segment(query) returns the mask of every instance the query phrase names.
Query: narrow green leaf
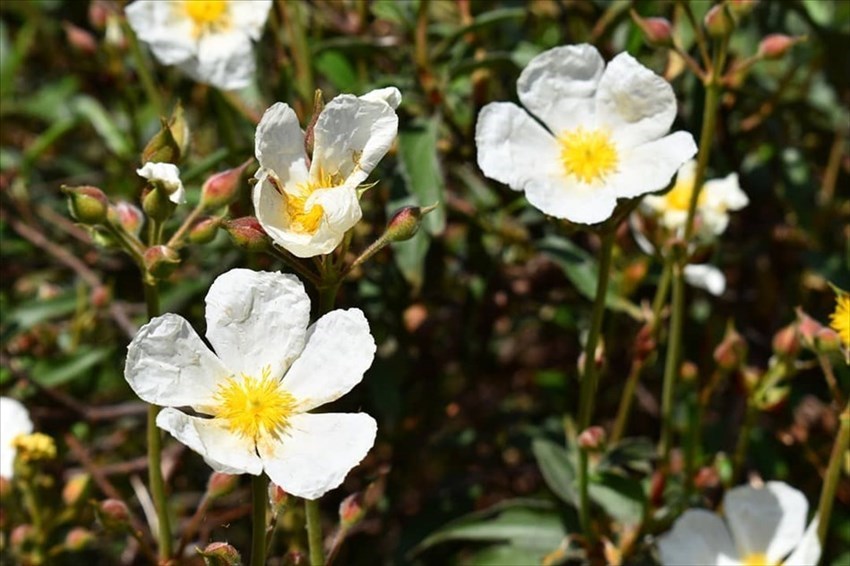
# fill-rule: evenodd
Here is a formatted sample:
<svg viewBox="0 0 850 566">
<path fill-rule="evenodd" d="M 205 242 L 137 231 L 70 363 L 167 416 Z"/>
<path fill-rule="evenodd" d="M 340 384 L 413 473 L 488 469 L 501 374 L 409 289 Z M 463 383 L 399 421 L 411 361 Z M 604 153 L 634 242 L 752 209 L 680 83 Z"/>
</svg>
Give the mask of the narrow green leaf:
<svg viewBox="0 0 850 566">
<path fill-rule="evenodd" d="M 43 386 L 57 386 L 73 380 L 88 373 L 96 366 L 108 358 L 113 352 L 112 348 L 103 347 L 89 350 L 81 350 L 69 358 L 59 363 L 55 360 L 39 360 L 32 369 L 33 378 Z"/>
<path fill-rule="evenodd" d="M 636 525 L 642 521 L 646 498 L 640 482 L 623 476 L 604 472 L 593 477 L 589 487 L 590 498 L 602 507 L 608 515 L 624 525 Z"/>
<path fill-rule="evenodd" d="M 437 144 L 441 119 L 437 115 L 426 119 L 417 121 L 413 126 L 400 132 L 398 145 L 400 170 L 408 190 L 420 206 L 429 206 L 437 203 L 438 207 L 424 218 L 423 227 L 430 235 L 438 235 L 445 229 L 446 217 L 444 200 L 445 188 L 445 181 L 438 157 Z"/>
<path fill-rule="evenodd" d="M 545 482 L 554 493 L 564 502 L 574 506 L 578 506 L 579 500 L 575 487 L 576 474 L 574 465 L 565 449 L 554 442 L 538 438 L 533 441 L 532 450 L 539 466 Z"/>
</svg>

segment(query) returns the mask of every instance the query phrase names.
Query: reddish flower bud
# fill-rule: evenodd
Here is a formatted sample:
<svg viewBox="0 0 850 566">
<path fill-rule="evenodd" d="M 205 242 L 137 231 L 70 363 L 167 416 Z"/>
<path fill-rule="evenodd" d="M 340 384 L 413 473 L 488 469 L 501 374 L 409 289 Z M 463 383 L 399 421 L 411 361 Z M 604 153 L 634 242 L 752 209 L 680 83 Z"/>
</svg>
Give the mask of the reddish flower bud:
<svg viewBox="0 0 850 566">
<path fill-rule="evenodd" d="M 103 525 L 105 529 L 113 531 L 125 531 L 129 526 L 129 510 L 124 502 L 116 499 L 106 499 L 98 504 L 96 508 L 96 515 Z"/>
<path fill-rule="evenodd" d="M 773 60 L 779 59 L 786 55 L 792 46 L 800 41 L 800 39 L 777 33 L 768 35 L 761 40 L 758 49 L 758 53 L 766 59 Z"/>
<path fill-rule="evenodd" d="M 69 198 L 69 210 L 74 219 L 83 224 L 90 225 L 94 225 L 102 223 L 106 218 L 109 204 L 106 196 L 99 188 L 91 186 L 82 186 L 74 187 L 62 186 L 61 189 Z"/>
<path fill-rule="evenodd" d="M 94 0 L 89 4 L 88 15 L 88 19 L 91 26 L 98 30 L 104 29 L 107 23 L 107 20 L 112 10 L 106 0 Z"/>
<path fill-rule="evenodd" d="M 109 288 L 103 285 L 99 285 L 92 289 L 89 298 L 91 305 L 98 309 L 106 307 L 110 302 L 112 298 L 111 292 Z"/>
<path fill-rule="evenodd" d="M 166 278 L 172 274 L 180 262 L 179 254 L 175 250 L 164 245 L 159 245 L 148 248 L 143 255 L 144 264 L 148 273 L 154 277 L 159 279 Z"/>
<path fill-rule="evenodd" d="M 126 201 L 120 201 L 109 208 L 107 217 L 110 223 L 114 226 L 123 228 L 127 232 L 135 236 L 139 235 L 144 219 L 144 215 L 141 209 Z"/>
<path fill-rule="evenodd" d="M 398 242 L 411 239 L 418 231 L 423 217 L 435 209 L 437 204 L 422 208 L 415 206 L 411 206 L 405 207 L 396 212 L 388 224 L 385 235 L 390 242 Z"/>
<path fill-rule="evenodd" d="M 71 47 L 77 52 L 88 55 L 94 54 L 97 50 L 97 43 L 95 37 L 87 31 L 67 21 L 62 23 L 66 35 L 66 39 Z"/>
<path fill-rule="evenodd" d="M 682 381 L 686 383 L 690 383 L 694 381 L 698 378 L 699 372 L 698 366 L 694 363 L 690 361 L 684 361 L 680 368 L 680 377 Z"/>
<path fill-rule="evenodd" d="M 339 508 L 340 524 L 343 529 L 348 529 L 360 522 L 365 515 L 366 511 L 363 505 L 362 498 L 359 493 L 355 493 L 346 497 L 341 503 Z"/>
<path fill-rule="evenodd" d="M 206 180 L 201 191 L 201 204 L 208 209 L 217 209 L 226 206 L 235 200 L 238 194 L 238 190 L 241 178 L 246 168 L 254 159 L 249 159 L 236 168 L 226 170 L 213 175 Z"/>
<path fill-rule="evenodd" d="M 9 541 L 11 548 L 15 550 L 19 553 L 24 550 L 35 540 L 36 532 L 33 526 L 28 524 L 23 524 L 14 528 L 10 534 Z"/>
<path fill-rule="evenodd" d="M 221 497 L 230 493 L 235 489 L 238 483 L 238 476 L 219 472 L 215 472 L 210 475 L 207 486 L 207 495 L 212 498 Z"/>
<path fill-rule="evenodd" d="M 82 527 L 73 527 L 67 534 L 65 538 L 65 547 L 69 550 L 73 552 L 84 550 L 93 543 L 95 539 L 92 532 Z"/>
<path fill-rule="evenodd" d="M 204 561 L 207 566 L 238 566 L 242 564 L 241 556 L 237 550 L 232 546 L 223 542 L 213 542 L 204 549 L 197 552 L 203 557 Z"/>
<path fill-rule="evenodd" d="M 720 477 L 718 472 L 714 467 L 708 466 L 704 466 L 699 469 L 694 479 L 694 486 L 700 490 L 704 490 L 718 487 L 720 484 Z"/>
<path fill-rule="evenodd" d="M 725 370 L 730 371 L 738 368 L 745 363 L 747 351 L 747 344 L 741 335 L 730 324 L 722 341 L 715 349 L 714 354 L 714 358 L 719 367 Z"/>
<path fill-rule="evenodd" d="M 815 348 L 815 339 L 819 331 L 825 327 L 814 319 L 805 313 L 799 306 L 796 310 L 798 321 L 797 328 L 801 339 L 804 345 L 808 348 Z"/>
<path fill-rule="evenodd" d="M 193 225 L 189 232 L 188 239 L 192 244 L 205 244 L 211 242 L 215 237 L 222 220 L 218 218 L 208 217 L 200 220 Z"/>
<path fill-rule="evenodd" d="M 645 18 L 640 17 L 633 9 L 631 13 L 633 19 L 641 30 L 646 41 L 650 45 L 663 47 L 673 45 L 673 41 L 672 26 L 669 20 L 657 17 Z"/>
<path fill-rule="evenodd" d="M 772 345 L 774 353 L 781 357 L 788 358 L 793 358 L 797 356 L 801 348 L 801 342 L 797 327 L 797 324 L 792 323 L 779 330 L 774 336 L 772 341 Z"/>
<path fill-rule="evenodd" d="M 814 343 L 817 351 L 823 353 L 827 353 L 840 351 L 841 347 L 841 341 L 839 335 L 832 329 L 828 327 L 823 327 L 816 334 Z"/>
<path fill-rule="evenodd" d="M 91 476 L 84 473 L 79 473 L 74 475 L 68 480 L 63 488 L 62 495 L 62 499 L 65 505 L 69 507 L 82 503 L 88 496 L 92 483 Z"/>
<path fill-rule="evenodd" d="M 716 38 L 727 36 L 734 30 L 735 23 L 731 16 L 728 12 L 725 4 L 721 3 L 713 6 L 706 14 L 704 20 L 704 25 L 709 35 Z"/>
<path fill-rule="evenodd" d="M 580 433 L 577 440 L 579 447 L 586 451 L 593 452 L 600 451 L 604 446 L 606 439 L 606 434 L 604 429 L 599 426 L 591 426 Z"/>
<path fill-rule="evenodd" d="M 288 493 L 282 488 L 274 483 L 270 483 L 268 489 L 269 500 L 274 514 L 276 515 L 281 513 L 286 509 L 289 499 Z"/>
<path fill-rule="evenodd" d="M 248 251 L 255 252 L 259 252 L 267 250 L 270 246 L 270 242 L 269 238 L 256 218 L 251 216 L 247 216 L 223 222 L 223 226 L 235 244 L 239 247 Z"/>
</svg>

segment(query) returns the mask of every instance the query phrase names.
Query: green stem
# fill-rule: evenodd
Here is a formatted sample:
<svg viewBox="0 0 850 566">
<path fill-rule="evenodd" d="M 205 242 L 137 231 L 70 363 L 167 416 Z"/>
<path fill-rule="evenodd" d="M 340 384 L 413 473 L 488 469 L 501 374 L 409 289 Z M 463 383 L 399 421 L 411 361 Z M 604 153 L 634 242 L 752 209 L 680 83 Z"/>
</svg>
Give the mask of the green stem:
<svg viewBox="0 0 850 566">
<path fill-rule="evenodd" d="M 178 249 L 183 245 L 183 239 L 194 223 L 204 210 L 204 206 L 202 204 L 198 204 L 185 219 L 181 225 L 168 241 L 166 245 L 171 248 Z"/>
<path fill-rule="evenodd" d="M 611 445 L 616 445 L 622 437 L 629 419 L 632 401 L 644 365 L 642 361 L 635 360 L 632 363 L 621 397 L 616 418 L 612 430 L 609 441 Z"/>
<path fill-rule="evenodd" d="M 671 449 L 672 432 L 672 414 L 675 386 L 678 377 L 681 354 L 683 321 L 684 317 L 684 281 L 682 273 L 684 267 L 678 264 L 674 267 L 673 294 L 673 300 L 669 339 L 663 381 L 661 412 L 662 424 L 659 445 L 659 455 L 665 463 Z"/>
<path fill-rule="evenodd" d="M 688 501 L 693 491 L 694 485 L 694 479 L 696 466 L 700 444 L 700 430 L 699 423 L 701 422 L 702 414 L 699 402 L 699 389 L 696 380 L 692 380 L 689 384 L 690 389 L 688 393 L 687 407 L 688 415 L 688 432 L 685 443 L 684 466 L 685 473 L 684 484 L 685 501 Z"/>
<path fill-rule="evenodd" d="M 739 434 L 733 459 L 732 484 L 736 484 L 743 468 L 745 463 L 747 448 L 748 450 L 750 432 L 755 421 L 758 411 L 752 398 L 752 394 L 746 398 L 746 410 L 744 418 Z"/>
<path fill-rule="evenodd" d="M 324 566 L 324 561 L 323 538 L 321 523 L 321 515 L 319 505 L 319 499 L 315 500 L 305 500 L 305 506 L 309 547 L 310 566 Z"/>
<path fill-rule="evenodd" d="M 818 535 L 821 546 L 824 546 L 829 528 L 829 524 L 836 491 L 841 471 L 842 461 L 850 446 L 850 402 L 845 407 L 840 416 L 839 430 L 837 434 L 826 473 L 819 502 L 817 514 L 819 518 Z"/>
<path fill-rule="evenodd" d="M 252 498 L 252 538 L 251 557 L 250 562 L 251 566 L 263 566 L 266 561 L 266 541 L 267 519 L 268 485 L 268 479 L 266 475 L 262 473 L 256 476 L 252 476 L 251 484 Z"/>
<path fill-rule="evenodd" d="M 655 296 L 652 303 L 652 309 L 653 319 L 651 322 L 654 330 L 658 330 L 661 311 L 666 304 L 670 286 L 673 267 L 672 255 L 668 255 L 664 260 L 661 277 L 659 281 Z"/>
</svg>

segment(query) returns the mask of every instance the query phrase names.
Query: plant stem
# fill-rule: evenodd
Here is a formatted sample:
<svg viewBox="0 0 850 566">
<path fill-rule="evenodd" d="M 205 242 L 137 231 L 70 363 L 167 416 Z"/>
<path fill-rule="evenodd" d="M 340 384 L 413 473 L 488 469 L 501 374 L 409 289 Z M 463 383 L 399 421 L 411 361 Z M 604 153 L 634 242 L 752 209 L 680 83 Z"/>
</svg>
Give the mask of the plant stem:
<svg viewBox="0 0 850 566">
<path fill-rule="evenodd" d="M 303 21 L 302 12 L 308 4 L 300 2 L 278 1 L 278 7 L 282 14 L 285 27 L 290 39 L 289 43 L 295 70 L 295 81 L 296 88 L 306 110 L 310 108 L 312 104 L 315 87 L 310 50 L 304 29 L 310 29 Z"/>
<path fill-rule="evenodd" d="M 321 516 L 318 499 L 314 500 L 305 500 L 305 506 L 309 547 L 310 566 L 324 566 L 324 561 L 323 540 L 321 522 Z"/>
<path fill-rule="evenodd" d="M 183 239 L 194 223 L 204 210 L 204 206 L 199 203 L 184 220 L 183 222 L 176 232 L 171 236 L 166 245 L 171 248 L 178 249 L 183 245 Z"/>
<path fill-rule="evenodd" d="M 617 444 L 622 437 L 629 418 L 632 404 L 632 400 L 644 365 L 642 361 L 634 360 L 631 365 L 630 372 L 627 378 L 621 397 L 616 418 L 610 436 L 609 444 L 613 445 Z"/>
<path fill-rule="evenodd" d="M 123 31 L 128 40 L 128 45 L 132 55 L 136 61 L 136 70 L 143 88 L 151 104 L 153 104 L 158 115 L 163 115 L 164 111 L 164 106 L 160 92 L 157 89 L 152 75 L 149 68 L 147 60 L 143 54 L 136 36 L 129 24 L 125 21 L 123 25 Z"/>
<path fill-rule="evenodd" d="M 681 354 L 683 321 L 684 317 L 684 281 L 682 273 L 683 267 L 677 263 L 674 267 L 672 312 L 670 326 L 669 339 L 663 381 L 661 412 L 662 424 L 658 451 L 663 463 L 668 459 L 672 441 L 672 414 L 675 386 L 678 377 Z"/>
<path fill-rule="evenodd" d="M 824 546 L 829 527 L 830 518 L 842 465 L 842 461 L 850 446 L 850 403 L 848 403 L 840 415 L 839 431 L 836 437 L 825 476 L 818 507 L 817 516 L 819 517 L 818 536 L 821 546 Z"/>
<path fill-rule="evenodd" d="M 251 566 L 263 566 L 266 561 L 266 540 L 267 518 L 268 484 L 268 479 L 266 475 L 262 473 L 256 476 L 252 476 L 251 484 L 252 500 L 252 536 L 251 557 L 250 562 Z"/>
<path fill-rule="evenodd" d="M 739 434 L 733 459 L 732 478 L 732 484 L 736 484 L 745 463 L 746 454 L 749 443 L 750 432 L 754 423 L 758 410 L 750 395 L 746 400 L 746 406 L 744 418 Z"/>
</svg>

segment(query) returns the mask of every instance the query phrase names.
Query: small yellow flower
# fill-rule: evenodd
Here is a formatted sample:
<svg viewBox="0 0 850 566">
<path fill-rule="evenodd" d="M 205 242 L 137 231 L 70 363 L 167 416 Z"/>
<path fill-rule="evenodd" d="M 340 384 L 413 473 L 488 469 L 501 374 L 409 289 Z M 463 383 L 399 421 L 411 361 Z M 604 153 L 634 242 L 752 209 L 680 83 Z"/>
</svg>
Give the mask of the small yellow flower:
<svg viewBox="0 0 850 566">
<path fill-rule="evenodd" d="M 836 297 L 836 307 L 834 312 L 830 318 L 830 325 L 838 334 L 842 342 L 846 347 L 850 347 L 850 295 L 846 294 L 841 294 Z"/>
<path fill-rule="evenodd" d="M 55 459 L 56 453 L 56 447 L 54 439 L 46 434 L 35 432 L 37 433 L 18 435 L 12 442 L 13 447 L 17 450 L 18 458 L 27 462 Z"/>
</svg>

